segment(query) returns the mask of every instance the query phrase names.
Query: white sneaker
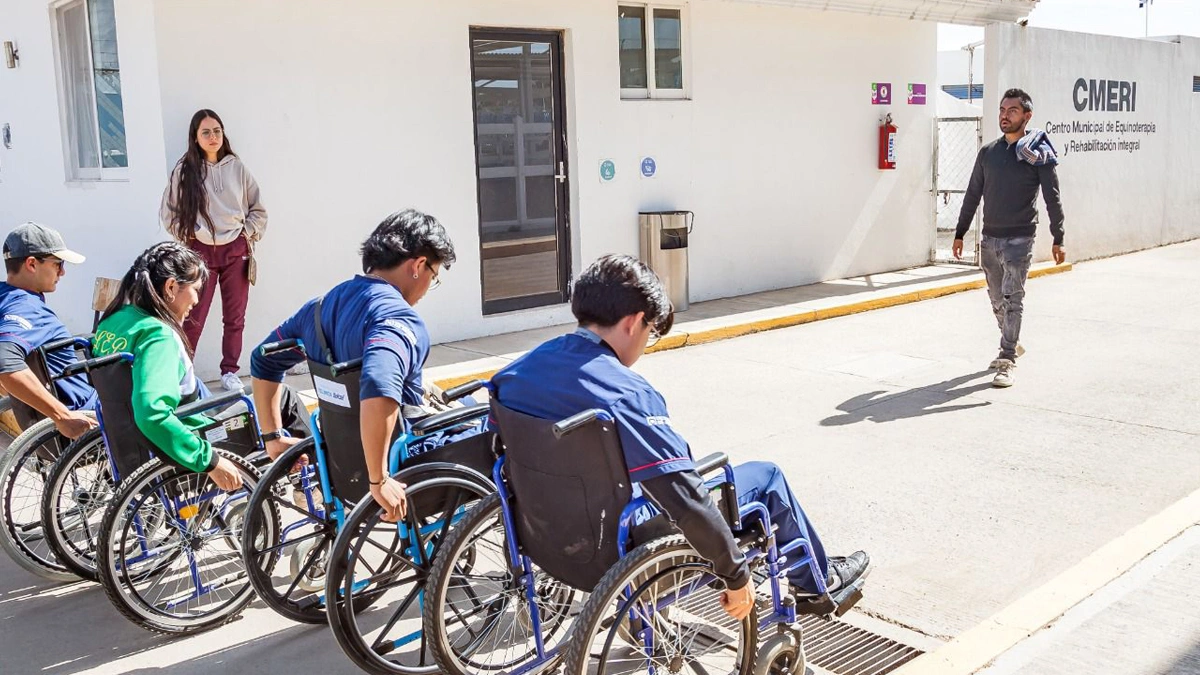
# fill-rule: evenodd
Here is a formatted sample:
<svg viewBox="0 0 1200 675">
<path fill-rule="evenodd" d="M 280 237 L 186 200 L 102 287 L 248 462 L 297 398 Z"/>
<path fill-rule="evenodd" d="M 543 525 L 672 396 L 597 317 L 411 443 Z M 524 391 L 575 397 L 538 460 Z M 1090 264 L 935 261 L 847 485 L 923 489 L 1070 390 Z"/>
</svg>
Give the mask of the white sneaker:
<svg viewBox="0 0 1200 675">
<path fill-rule="evenodd" d="M 239 391 L 243 390 L 243 386 L 239 377 L 234 373 L 226 373 L 221 376 L 222 387 L 228 391 Z"/>
<path fill-rule="evenodd" d="M 997 373 L 994 377 L 992 384 L 993 387 L 1004 388 L 1011 387 L 1014 382 L 1014 371 L 1016 366 L 1013 361 L 1006 359 L 998 359 Z"/>
<path fill-rule="evenodd" d="M 1006 360 L 1001 357 L 998 357 L 989 364 L 989 370 L 998 370 L 1001 361 Z M 1024 355 L 1026 349 L 1019 343 L 1018 342 L 1015 351 L 1017 359 Z"/>
</svg>

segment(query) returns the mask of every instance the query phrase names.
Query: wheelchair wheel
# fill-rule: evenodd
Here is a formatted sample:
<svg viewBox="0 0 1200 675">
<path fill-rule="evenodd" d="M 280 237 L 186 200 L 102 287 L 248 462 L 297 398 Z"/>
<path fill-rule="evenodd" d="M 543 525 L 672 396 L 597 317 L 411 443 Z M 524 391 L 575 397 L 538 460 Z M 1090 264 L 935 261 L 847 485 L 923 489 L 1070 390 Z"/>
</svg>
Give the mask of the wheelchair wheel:
<svg viewBox="0 0 1200 675">
<path fill-rule="evenodd" d="M 721 591 L 708 563 L 698 556 L 682 536 L 672 535 L 634 548 L 605 574 L 583 608 L 566 651 L 564 675 L 647 672 L 689 672 L 750 674 L 754 666 L 757 637 L 756 610 L 739 623 L 726 614 L 718 601 Z M 621 636 L 636 636 L 634 644 Z"/>
<path fill-rule="evenodd" d="M 65 441 L 51 420 L 41 420 L 21 433 L 0 456 L 0 547 L 22 568 L 42 578 L 54 581 L 70 581 L 78 579 L 57 557 L 48 545 L 41 519 L 41 504 L 46 481 Z"/>
<path fill-rule="evenodd" d="M 326 622 L 326 610 L 323 591 L 329 550 L 336 535 L 336 525 L 323 505 L 314 463 L 302 470 L 309 476 L 311 502 L 304 498 L 302 507 L 294 496 L 305 494 L 292 488 L 293 467 L 302 456 L 313 456 L 313 439 L 307 439 L 290 448 L 268 467 L 250 499 L 245 513 L 251 514 L 242 533 L 241 547 L 250 581 L 259 597 L 275 612 L 294 621 L 317 624 Z"/>
<path fill-rule="evenodd" d="M 70 444 L 63 452 L 49 472 L 41 505 L 41 518 L 46 534 L 48 546 L 63 566 L 85 580 L 96 581 L 95 549 L 104 512 L 116 489 L 110 459 L 102 436 L 98 429 L 89 432 Z"/>
<path fill-rule="evenodd" d="M 352 511 L 334 545 L 325 596 L 335 599 L 328 617 L 336 639 L 346 654 L 360 668 L 370 673 L 414 675 L 439 672 L 421 625 L 421 607 L 431 562 L 439 559 L 455 528 L 460 526 L 469 507 L 495 491 L 490 482 L 448 464 L 429 464 L 404 470 L 395 478 L 405 484 L 409 511 L 403 525 L 381 521 L 382 509 L 368 496 Z"/>
<path fill-rule="evenodd" d="M 797 637 L 789 632 L 783 632 L 767 640 L 758 651 L 753 675 L 805 675 L 807 668 L 805 653 Z"/>
<path fill-rule="evenodd" d="M 517 667 L 534 659 L 536 639 L 530 606 L 519 575 L 515 574 L 509 562 L 501 503 L 498 494 L 492 494 L 477 503 L 452 530 L 433 566 L 427 583 L 423 616 L 424 633 L 443 672 L 464 675 L 489 672 Z M 543 645 L 548 654 L 559 649 L 570 627 L 574 608 L 585 594 L 551 578 L 534 566 L 535 602 L 538 608 Z M 562 651 L 557 651 L 541 668 L 548 672 L 556 667 Z"/>
<path fill-rule="evenodd" d="M 237 506 L 246 500 L 259 481 L 259 473 L 241 457 L 222 451 L 217 452 L 237 466 L 244 486 L 231 494 L 218 489 L 206 474 L 191 472 L 155 459 L 123 479 L 107 509 L 101 526 L 97 562 L 98 577 L 110 601 L 125 617 L 145 629 L 161 633 L 181 635 L 210 629 L 234 619 L 253 598 L 253 591 L 246 576 L 240 551 L 229 543 L 241 541 L 240 517 L 234 518 Z"/>
</svg>

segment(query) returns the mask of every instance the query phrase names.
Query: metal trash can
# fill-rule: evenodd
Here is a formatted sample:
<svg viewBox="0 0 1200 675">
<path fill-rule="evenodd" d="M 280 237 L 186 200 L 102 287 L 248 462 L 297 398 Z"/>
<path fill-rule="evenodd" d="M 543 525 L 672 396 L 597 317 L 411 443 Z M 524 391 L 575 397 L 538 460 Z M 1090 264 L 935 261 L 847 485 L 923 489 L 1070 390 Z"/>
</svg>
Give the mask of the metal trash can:
<svg viewBox="0 0 1200 675">
<path fill-rule="evenodd" d="M 694 225 L 694 214 L 688 211 L 639 212 L 640 240 L 640 257 L 658 276 L 664 285 L 676 312 L 687 311 L 689 303 L 688 239 Z"/>
</svg>

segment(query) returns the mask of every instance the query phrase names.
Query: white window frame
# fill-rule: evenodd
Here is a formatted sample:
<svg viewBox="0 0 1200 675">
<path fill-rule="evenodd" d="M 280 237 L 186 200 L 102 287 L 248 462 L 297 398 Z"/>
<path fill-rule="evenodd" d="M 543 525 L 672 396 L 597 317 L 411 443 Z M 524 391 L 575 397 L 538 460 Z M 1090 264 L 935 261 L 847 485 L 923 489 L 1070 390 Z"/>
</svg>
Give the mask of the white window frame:
<svg viewBox="0 0 1200 675">
<path fill-rule="evenodd" d="M 674 100 L 690 100 L 690 59 L 691 51 L 688 6 L 682 3 L 656 2 L 652 3 L 619 1 L 616 7 L 640 7 L 644 9 L 645 24 L 647 88 L 621 88 L 621 98 L 627 100 L 657 99 Z M 681 65 L 683 72 L 683 89 L 659 89 L 656 84 L 654 17 L 653 12 L 657 9 L 675 10 L 680 12 L 681 54 Z M 621 57 L 618 51 L 618 62 Z"/>
<path fill-rule="evenodd" d="M 72 118 L 72 108 L 70 104 L 70 76 L 63 61 L 63 38 L 60 21 L 61 13 L 74 5 L 84 5 L 85 32 L 88 42 L 86 51 L 88 62 L 88 71 L 90 75 L 91 109 L 96 109 L 95 70 L 91 40 L 90 12 L 87 7 L 88 0 L 57 0 L 49 5 L 59 97 L 59 114 L 67 182 L 128 181 L 129 167 L 103 167 L 103 160 L 99 155 L 101 149 L 98 112 L 93 120 L 92 131 L 98 158 L 99 167 L 82 167 L 78 157 L 75 133 L 77 126 Z M 118 20 L 114 13 L 114 24 Z M 124 113 L 124 95 L 122 109 Z"/>
</svg>

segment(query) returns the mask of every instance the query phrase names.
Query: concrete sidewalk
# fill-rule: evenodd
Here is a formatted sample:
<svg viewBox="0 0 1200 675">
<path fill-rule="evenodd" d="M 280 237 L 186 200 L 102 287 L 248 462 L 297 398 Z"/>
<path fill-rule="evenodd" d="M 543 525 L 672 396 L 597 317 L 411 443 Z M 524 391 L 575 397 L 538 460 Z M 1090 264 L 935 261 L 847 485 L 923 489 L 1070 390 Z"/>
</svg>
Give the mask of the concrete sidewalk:
<svg viewBox="0 0 1200 675">
<path fill-rule="evenodd" d="M 887 273 L 868 275 L 691 304 L 689 310 L 678 314 L 672 331 L 647 352 L 653 353 L 892 306 L 914 302 L 985 287 L 984 275 L 978 269 L 961 265 L 938 264 Z M 548 339 L 572 330 L 573 323 L 443 344 L 434 346 L 425 370 L 425 380 L 446 388 L 476 378 L 486 378 L 516 358 Z M 1030 273 L 1031 278 L 1069 271 L 1073 264 L 1042 263 L 1034 266 Z"/>
<path fill-rule="evenodd" d="M 966 265 L 936 264 L 891 272 L 854 277 L 691 304 L 687 311 L 678 313 L 672 331 L 646 352 L 654 353 L 888 307 L 921 301 L 986 287 L 982 271 Z M 424 371 L 424 381 L 445 389 L 475 379 L 486 379 L 518 357 L 546 340 L 573 330 L 574 323 L 546 327 L 434 345 Z M 286 382 L 298 390 L 310 410 L 317 404 L 308 374 L 290 375 Z M 1074 264 L 1038 263 L 1030 270 L 1030 279 L 1070 271 Z M 215 380 L 209 386 L 219 390 L 221 384 Z"/>
</svg>

